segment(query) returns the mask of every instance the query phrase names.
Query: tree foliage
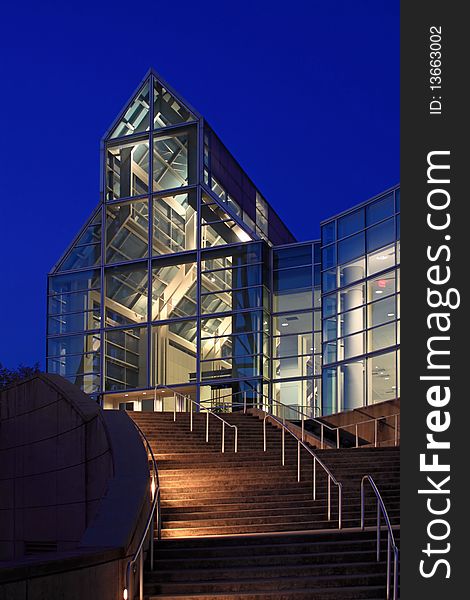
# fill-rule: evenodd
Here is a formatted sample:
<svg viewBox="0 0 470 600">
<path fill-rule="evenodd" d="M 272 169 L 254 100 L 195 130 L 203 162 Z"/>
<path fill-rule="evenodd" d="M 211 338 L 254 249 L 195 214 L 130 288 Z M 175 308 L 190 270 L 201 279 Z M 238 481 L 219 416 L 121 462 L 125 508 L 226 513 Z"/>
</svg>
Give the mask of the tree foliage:
<svg viewBox="0 0 470 600">
<path fill-rule="evenodd" d="M 40 372 L 40 367 L 38 362 L 31 366 L 26 366 L 21 364 L 14 369 L 7 368 L 0 362 L 0 389 L 18 381 L 31 377 Z"/>
</svg>

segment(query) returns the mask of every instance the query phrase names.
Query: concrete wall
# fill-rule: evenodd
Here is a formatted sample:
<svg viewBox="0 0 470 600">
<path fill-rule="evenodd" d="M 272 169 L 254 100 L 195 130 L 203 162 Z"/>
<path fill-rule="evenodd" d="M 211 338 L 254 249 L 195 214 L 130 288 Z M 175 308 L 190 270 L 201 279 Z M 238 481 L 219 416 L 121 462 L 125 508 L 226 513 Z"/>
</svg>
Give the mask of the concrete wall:
<svg viewBox="0 0 470 600">
<path fill-rule="evenodd" d="M 61 551 L 75 548 L 93 518 L 113 472 L 111 451 L 99 407 L 86 397 L 69 382 L 53 376 L 40 375 L 21 384 L 10 387 L 0 393 L 0 560 L 18 558 L 24 555 L 26 544 L 47 543 Z"/>
<path fill-rule="evenodd" d="M 103 600 L 122 597 L 125 568 L 139 541 L 150 511 L 148 459 L 139 435 L 129 417 L 124 412 L 104 411 L 77 388 L 59 376 L 42 374 L 0 392 L 0 600 L 45 600 L 99 597 Z M 25 554 L 25 548 L 33 541 L 36 545 L 36 553 Z M 37 551 L 48 544 L 50 553 Z"/>
</svg>

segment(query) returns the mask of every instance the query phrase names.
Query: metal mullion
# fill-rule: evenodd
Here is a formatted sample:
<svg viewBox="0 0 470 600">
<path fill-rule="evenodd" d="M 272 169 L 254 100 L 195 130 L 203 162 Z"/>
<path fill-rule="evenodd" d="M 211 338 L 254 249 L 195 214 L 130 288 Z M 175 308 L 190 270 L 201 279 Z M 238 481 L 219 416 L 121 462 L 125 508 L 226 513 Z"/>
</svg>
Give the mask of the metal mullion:
<svg viewBox="0 0 470 600">
<path fill-rule="evenodd" d="M 197 191 L 197 199 L 196 203 L 197 209 L 196 221 L 197 225 L 196 238 L 196 267 L 197 271 L 196 276 L 196 400 L 197 406 L 200 406 L 200 391 L 202 384 L 202 380 L 201 375 L 202 371 L 201 366 L 202 347 L 201 338 L 202 320 L 201 309 L 201 292 L 202 282 L 201 278 L 202 264 L 202 212 L 201 208 L 202 204 L 202 185 L 204 177 L 204 120 L 200 119 L 197 123 L 197 129 L 196 134 L 197 142 L 196 155 Z"/>
<path fill-rule="evenodd" d="M 151 324 L 153 297 L 153 274 L 152 267 L 153 245 L 153 227 L 154 213 L 153 204 L 154 200 L 153 195 L 153 155 L 154 135 L 153 131 L 154 123 L 154 94 L 155 82 L 154 77 L 152 74 L 149 79 L 149 100 L 150 104 L 149 117 L 149 157 L 148 180 L 148 208 L 147 256 L 147 269 L 148 273 L 147 280 L 147 316 L 145 325 L 147 333 L 147 347 L 146 351 L 147 355 L 146 359 L 147 365 L 146 383 L 149 388 L 151 384 L 153 363 L 152 348 L 152 328 Z M 154 373 L 154 378 L 156 383 L 156 373 Z"/>
</svg>

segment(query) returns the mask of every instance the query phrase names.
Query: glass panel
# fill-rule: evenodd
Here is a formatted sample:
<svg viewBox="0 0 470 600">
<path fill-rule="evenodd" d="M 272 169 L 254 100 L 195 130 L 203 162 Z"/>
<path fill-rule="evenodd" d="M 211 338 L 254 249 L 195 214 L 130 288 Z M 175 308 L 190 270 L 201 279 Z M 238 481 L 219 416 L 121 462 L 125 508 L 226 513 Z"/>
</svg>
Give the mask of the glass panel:
<svg viewBox="0 0 470 600">
<path fill-rule="evenodd" d="M 148 293 L 147 289 L 148 275 L 147 268 L 145 263 L 132 264 L 132 265 L 108 268 L 105 272 L 106 295 L 105 302 L 106 312 L 105 317 L 107 326 L 138 323 L 145 321 L 147 317 L 147 307 Z"/>
<path fill-rule="evenodd" d="M 341 287 L 347 286 L 354 282 L 364 278 L 365 276 L 365 258 L 361 258 L 359 259 L 347 264 L 340 267 L 339 270 L 340 283 Z"/>
<path fill-rule="evenodd" d="M 311 332 L 313 329 L 313 316 L 311 312 L 304 313 L 288 314 L 273 317 L 273 335 L 288 335 L 303 332 Z"/>
<path fill-rule="evenodd" d="M 300 310 L 312 308 L 312 303 L 313 299 L 311 290 L 295 292 L 290 291 L 284 292 L 278 292 L 273 295 L 273 308 L 275 312 L 295 310 Z"/>
<path fill-rule="evenodd" d="M 107 152 L 106 175 L 106 196 L 107 200 L 111 200 L 139 195 L 148 194 L 149 159 L 149 145 L 147 141 L 131 142 L 115 146 L 108 147 Z"/>
<path fill-rule="evenodd" d="M 192 143 L 191 142 L 193 135 L 186 132 L 177 134 L 162 136 L 156 136 L 154 139 L 153 152 L 153 190 L 158 191 L 167 189 L 178 188 L 190 184 L 195 183 L 195 162 L 196 158 Z"/>
<path fill-rule="evenodd" d="M 312 277 L 312 270 L 310 266 L 295 268 L 277 271 L 274 271 L 274 290 L 276 291 L 291 290 L 305 288 L 311 288 L 313 284 Z"/>
<path fill-rule="evenodd" d="M 336 246 L 337 245 L 333 244 L 322 249 L 322 268 L 325 269 L 332 267 L 336 265 Z"/>
<path fill-rule="evenodd" d="M 201 314 L 224 312 L 229 312 L 233 310 L 241 310 L 249 308 L 262 308 L 262 287 L 252 287 L 247 289 L 228 291 L 215 292 L 201 295 Z"/>
<path fill-rule="evenodd" d="M 364 254 L 365 252 L 365 238 L 364 233 L 360 233 L 344 240 L 338 243 L 338 263 L 346 263 Z"/>
<path fill-rule="evenodd" d="M 174 125 L 194 120 L 197 118 L 188 110 L 168 91 L 162 86 L 159 82 L 155 81 L 154 88 L 154 128 L 162 128 L 170 125 Z"/>
<path fill-rule="evenodd" d="M 132 134 L 143 132 L 149 129 L 149 111 L 150 107 L 149 88 L 149 83 L 148 81 L 136 96 L 128 107 L 123 117 L 111 134 L 109 138 L 115 138 Z"/>
<path fill-rule="evenodd" d="M 336 240 L 336 221 L 331 221 L 321 227 L 321 237 L 322 245 L 328 244 Z"/>
<path fill-rule="evenodd" d="M 337 393 L 337 375 L 336 368 L 331 368 L 327 369 L 324 369 L 322 379 L 322 406 L 324 415 L 332 414 L 338 410 Z"/>
<path fill-rule="evenodd" d="M 49 281 L 48 320 L 48 334 L 61 334 L 100 328 L 100 310 L 101 300 L 99 271 L 95 270 L 51 277 Z"/>
<path fill-rule="evenodd" d="M 86 393 L 93 393 L 99 389 L 100 383 L 100 334 L 95 334 L 91 335 L 85 335 L 65 336 L 48 339 L 48 352 L 47 368 L 48 372 L 61 375 L 80 387 Z"/>
<path fill-rule="evenodd" d="M 383 270 L 385 270 L 395 266 L 395 245 L 392 245 L 375 252 L 367 256 L 368 266 L 368 274 L 372 275 Z"/>
<path fill-rule="evenodd" d="M 59 271 L 65 271 L 95 266 L 100 263 L 101 247 L 101 208 L 78 239 L 60 266 Z"/>
<path fill-rule="evenodd" d="M 196 321 L 183 321 L 152 327 L 152 385 L 161 385 L 184 384 L 195 381 L 196 375 Z"/>
<path fill-rule="evenodd" d="M 327 271 L 322 274 L 323 292 L 327 292 L 336 288 L 337 288 L 337 273 L 336 269 L 332 269 L 334 270 Z"/>
<path fill-rule="evenodd" d="M 385 325 L 369 330 L 368 335 L 368 351 L 371 352 L 393 346 L 396 344 L 396 327 L 395 323 Z"/>
<path fill-rule="evenodd" d="M 394 199 L 393 193 L 371 204 L 366 207 L 366 217 L 367 225 L 371 225 L 387 218 L 394 214 Z"/>
<path fill-rule="evenodd" d="M 337 310 L 337 295 L 338 294 L 334 293 L 327 296 L 324 296 L 322 300 L 322 305 L 323 317 L 331 316 L 336 314 Z"/>
<path fill-rule="evenodd" d="M 154 213 L 153 228 L 153 254 L 156 255 L 195 249 L 196 245 L 196 228 L 197 224 L 196 213 L 196 195 L 194 191 L 189 193 L 154 198 L 153 203 Z"/>
<path fill-rule="evenodd" d="M 142 327 L 128 329 L 118 329 L 105 332 L 105 390 L 112 391 L 134 388 L 148 388 L 147 377 L 147 327 Z"/>
<path fill-rule="evenodd" d="M 310 355 L 314 352 L 313 341 L 313 335 L 310 331 L 306 333 L 282 336 L 273 338 L 273 357 L 278 358 L 303 355 Z"/>
<path fill-rule="evenodd" d="M 365 390 L 365 376 L 364 361 L 354 361 L 340 366 L 339 371 L 340 380 L 339 382 L 341 399 L 340 402 L 341 410 L 350 410 L 364 406 Z"/>
<path fill-rule="evenodd" d="M 368 404 L 380 402 L 396 398 L 397 394 L 396 353 L 392 352 L 374 357 L 368 360 Z"/>
<path fill-rule="evenodd" d="M 365 328 L 366 323 L 365 316 L 365 311 L 362 307 L 349 311 L 340 315 L 340 335 L 345 336 L 361 331 Z"/>
<path fill-rule="evenodd" d="M 368 321 L 369 327 L 371 327 L 392 321 L 397 318 L 395 302 L 395 296 L 389 296 L 389 297 L 369 305 L 368 308 Z"/>
<path fill-rule="evenodd" d="M 149 224 L 148 213 L 148 200 L 144 200 L 119 204 L 107 205 L 106 210 L 106 262 L 111 263 L 120 262 L 142 258 L 148 256 L 148 228 Z"/>
<path fill-rule="evenodd" d="M 338 332 L 337 317 L 335 316 L 330 318 L 323 320 L 323 337 L 324 341 L 329 341 L 338 338 Z"/>
<path fill-rule="evenodd" d="M 339 347 L 338 348 L 338 360 L 345 360 L 357 356 L 361 355 L 365 353 L 365 339 L 364 333 L 358 333 L 338 340 Z"/>
<path fill-rule="evenodd" d="M 197 273 L 195 259 L 193 255 L 186 258 L 186 262 L 182 262 L 182 258 L 161 259 L 154 261 L 152 271 L 152 320 L 164 320 L 177 317 L 191 316 L 196 314 L 196 293 L 197 289 L 196 282 Z"/>
<path fill-rule="evenodd" d="M 367 251 L 369 252 L 387 245 L 395 241 L 395 223 L 393 218 L 392 218 L 367 230 Z"/>
<path fill-rule="evenodd" d="M 395 271 L 392 271 L 379 277 L 372 279 L 367 282 L 367 286 L 368 290 L 367 293 L 369 302 L 380 299 L 391 294 L 395 294 L 396 288 Z"/>
<path fill-rule="evenodd" d="M 360 209 L 356 211 L 338 219 L 338 239 L 342 238 L 357 232 L 364 228 L 365 224 L 364 219 L 364 209 Z"/>
<path fill-rule="evenodd" d="M 312 245 L 303 245 L 290 248 L 285 248 L 277 250 L 274 250 L 273 255 L 274 269 L 303 266 L 312 264 Z"/>
<path fill-rule="evenodd" d="M 356 285 L 340 291 L 340 296 L 339 300 L 340 304 L 340 312 L 347 311 L 362 306 L 365 302 L 365 287 L 363 283 Z"/>
<path fill-rule="evenodd" d="M 323 363 L 328 364 L 334 362 L 336 362 L 337 358 L 337 342 L 336 341 L 323 344 Z"/>
</svg>

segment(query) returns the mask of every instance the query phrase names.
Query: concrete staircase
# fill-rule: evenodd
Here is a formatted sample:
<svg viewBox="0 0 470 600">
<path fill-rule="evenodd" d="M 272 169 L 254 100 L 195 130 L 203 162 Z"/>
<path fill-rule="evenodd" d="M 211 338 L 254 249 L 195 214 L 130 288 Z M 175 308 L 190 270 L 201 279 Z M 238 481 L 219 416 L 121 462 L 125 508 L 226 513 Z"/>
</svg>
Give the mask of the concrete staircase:
<svg viewBox="0 0 470 600">
<path fill-rule="evenodd" d="M 331 521 L 327 517 L 327 477 L 318 464 L 316 474 L 317 496 L 314 502 L 312 492 L 312 457 L 303 449 L 301 453 L 301 481 L 297 482 L 297 441 L 286 432 L 286 466 L 281 466 L 281 431 L 272 425 L 267 425 L 267 452 L 263 451 L 263 422 L 253 416 L 236 413 L 220 415 L 238 428 L 238 453 L 234 453 L 234 434 L 231 428 L 225 429 L 225 454 L 221 453 L 221 422 L 210 416 L 209 444 L 205 442 L 205 414 L 193 414 L 193 433 L 189 429 L 189 413 L 178 413 L 174 423 L 172 413 L 136 413 L 129 413 L 147 435 L 156 455 L 160 476 L 162 511 L 162 540 L 156 544 L 156 570 L 145 574 L 145 593 L 148 598 L 199 598 L 280 599 L 385 598 L 385 564 L 375 560 L 375 532 L 337 531 L 338 503 L 336 487 L 331 485 L 332 510 Z M 398 524 L 399 472 L 397 449 L 388 449 L 326 450 L 317 452 L 344 486 L 343 527 L 351 528 L 359 526 L 360 507 L 359 484 L 363 473 L 372 474 L 386 489 L 385 502 L 393 503 L 394 519 Z M 366 513 L 368 526 L 376 522 L 376 506 L 371 497 Z"/>
</svg>

